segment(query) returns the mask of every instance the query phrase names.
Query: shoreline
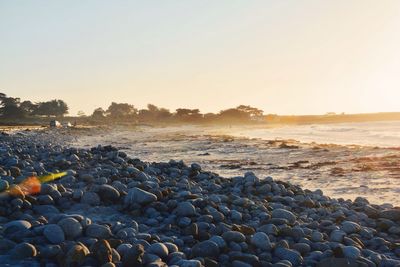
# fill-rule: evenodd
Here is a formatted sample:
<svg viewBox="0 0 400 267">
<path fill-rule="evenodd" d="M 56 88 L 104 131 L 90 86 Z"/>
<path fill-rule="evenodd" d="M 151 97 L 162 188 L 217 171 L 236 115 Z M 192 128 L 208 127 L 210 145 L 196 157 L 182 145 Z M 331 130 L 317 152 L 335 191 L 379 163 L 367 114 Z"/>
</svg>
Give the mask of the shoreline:
<svg viewBox="0 0 400 267">
<path fill-rule="evenodd" d="M 396 148 L 382 148 L 370 146 L 347 146 L 332 144 L 303 143 L 295 140 L 269 140 L 232 136 L 211 128 L 206 129 L 197 127 L 175 128 L 157 128 L 129 130 L 122 128 L 115 130 L 97 131 L 89 136 L 82 135 L 74 140 L 70 145 L 85 148 L 89 148 L 98 144 L 109 144 L 119 148 L 129 155 L 150 162 L 154 161 L 158 162 L 173 159 L 199 163 L 209 170 L 226 177 L 233 177 L 241 174 L 246 171 L 253 171 L 260 177 L 266 177 L 271 175 L 282 181 L 289 181 L 293 183 L 312 190 L 321 189 L 329 195 L 336 198 L 340 197 L 354 199 L 360 195 L 367 195 L 371 202 L 400 204 L 396 187 L 400 189 L 400 167 L 398 163 L 400 159 L 400 150 Z"/>
<path fill-rule="evenodd" d="M 5 264 L 43 264 L 58 265 L 129 266 L 133 264 L 147 266 L 259 266 L 330 266 L 345 263 L 373 266 L 394 266 L 400 263 L 400 210 L 389 204 L 376 205 L 359 196 L 355 201 L 327 197 L 319 190 L 311 191 L 271 177 L 261 179 L 251 172 L 227 179 L 206 170 L 197 163 L 187 165 L 180 161 L 158 162 L 146 162 L 133 158 L 112 146 L 99 146 L 88 149 L 69 147 L 69 136 L 50 131 L 46 132 L 29 132 L 25 135 L 0 136 L 2 185 L 22 182 L 34 173 L 40 175 L 48 172 L 67 171 L 68 175 L 54 182 L 41 185 L 40 194 L 21 194 L 0 199 L 0 261 Z"/>
</svg>

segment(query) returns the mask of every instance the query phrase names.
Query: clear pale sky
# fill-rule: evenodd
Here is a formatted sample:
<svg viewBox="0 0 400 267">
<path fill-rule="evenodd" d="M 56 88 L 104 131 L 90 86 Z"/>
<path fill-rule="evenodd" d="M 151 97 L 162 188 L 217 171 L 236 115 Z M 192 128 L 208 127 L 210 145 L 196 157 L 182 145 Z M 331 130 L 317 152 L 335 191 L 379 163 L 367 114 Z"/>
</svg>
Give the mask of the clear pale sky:
<svg viewBox="0 0 400 267">
<path fill-rule="evenodd" d="M 400 111 L 400 1 L 336 0 L 329 1 L 311 0 L 242 1 L 228 0 L 113 1 L 93 0 L 60 1 L 46 0 L 38 1 L 0 0 L 0 92 L 36 101 L 58 98 L 67 101 L 74 116 L 80 109 L 90 114 L 95 107 L 107 108 L 111 101 L 131 103 L 140 108 L 151 103 L 174 110 L 178 107 L 199 108 L 203 112 L 214 112 L 241 104 L 249 104 L 261 108 L 267 113 L 290 114 L 322 114 L 328 112 L 357 113 L 387 111 Z"/>
</svg>

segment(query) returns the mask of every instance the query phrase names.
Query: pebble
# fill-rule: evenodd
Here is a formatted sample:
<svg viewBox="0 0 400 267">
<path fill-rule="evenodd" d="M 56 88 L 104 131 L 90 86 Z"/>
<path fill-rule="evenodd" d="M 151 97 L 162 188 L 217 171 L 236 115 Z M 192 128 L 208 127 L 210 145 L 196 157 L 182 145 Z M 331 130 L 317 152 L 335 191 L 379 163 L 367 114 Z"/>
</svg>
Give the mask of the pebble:
<svg viewBox="0 0 400 267">
<path fill-rule="evenodd" d="M 193 246 L 192 251 L 193 258 L 194 257 L 209 257 L 214 258 L 218 257 L 220 252 L 217 244 L 209 240 L 201 242 L 200 242 Z"/>
<path fill-rule="evenodd" d="M 222 238 L 227 242 L 238 242 L 236 243 L 244 242 L 246 239 L 246 237 L 241 233 L 237 231 L 227 231 L 222 234 Z"/>
<path fill-rule="evenodd" d="M 163 259 L 167 257 L 169 253 L 168 247 L 162 243 L 152 243 L 148 249 L 146 249 L 146 252 L 154 254 L 158 256 Z"/>
<path fill-rule="evenodd" d="M 0 192 L 4 191 L 8 189 L 9 189 L 9 182 L 5 180 L 0 179 Z"/>
<path fill-rule="evenodd" d="M 335 242 L 339 242 L 339 243 L 343 241 L 344 236 L 346 236 L 346 233 L 343 231 L 339 230 L 335 230 L 331 232 L 330 236 L 330 240 Z"/>
<path fill-rule="evenodd" d="M 102 199 L 100 200 L 114 202 L 119 200 L 120 195 L 119 191 L 110 185 L 104 184 L 99 187 L 98 192 L 98 193 L 100 197 Z"/>
<path fill-rule="evenodd" d="M 361 256 L 361 252 L 360 251 L 357 247 L 351 246 L 346 246 L 342 248 L 343 254 L 346 258 L 355 259 L 359 258 Z"/>
<path fill-rule="evenodd" d="M 272 212 L 272 218 L 282 218 L 288 220 L 290 224 L 293 224 L 296 220 L 296 216 L 291 212 L 287 210 L 283 209 L 274 209 Z"/>
<path fill-rule="evenodd" d="M 31 223 L 25 220 L 16 220 L 5 224 L 3 227 L 3 230 L 4 234 L 14 233 L 18 231 L 21 231 L 26 230 L 31 228 Z"/>
<path fill-rule="evenodd" d="M 144 205 L 157 201 L 157 196 L 152 193 L 146 191 L 136 187 L 131 189 L 128 192 L 128 194 L 125 199 L 125 203 L 128 205 L 137 204 Z"/>
<path fill-rule="evenodd" d="M 70 248 L 67 253 L 65 257 L 65 261 L 66 265 L 71 266 L 81 265 L 90 253 L 89 249 L 84 245 L 82 243 L 78 243 Z"/>
<path fill-rule="evenodd" d="M 90 205 L 94 206 L 98 206 L 100 203 L 100 198 L 97 193 L 88 191 L 90 192 L 84 192 L 81 198 L 81 203 Z"/>
<path fill-rule="evenodd" d="M 109 227 L 103 225 L 95 224 L 90 224 L 86 229 L 85 234 L 90 237 L 102 239 L 106 239 L 110 237 L 111 235 L 111 231 Z"/>
<path fill-rule="evenodd" d="M 283 260 L 287 260 L 291 262 L 293 264 L 291 265 L 297 266 L 301 264 L 303 260 L 303 259 L 299 252 L 296 251 L 291 249 L 281 247 L 277 247 L 274 251 L 274 255 Z"/>
<path fill-rule="evenodd" d="M 251 238 L 251 243 L 257 247 L 265 251 L 267 251 L 271 250 L 272 246 L 272 245 L 268 236 L 268 235 L 263 232 L 256 232 Z"/>
<path fill-rule="evenodd" d="M 59 244 L 63 242 L 64 242 L 65 238 L 64 232 L 62 228 L 59 226 L 55 224 L 49 224 L 45 226 L 43 233 L 46 238 L 53 244 Z"/>
<path fill-rule="evenodd" d="M 388 210 L 381 211 L 379 215 L 382 218 L 388 219 L 394 221 L 400 221 L 400 209 L 386 209 Z"/>
<path fill-rule="evenodd" d="M 259 179 L 252 171 L 228 180 L 205 170 L 198 164 L 187 165 L 183 162 L 172 160 L 166 163 L 146 162 L 132 158 L 111 146 L 100 146 L 89 149 L 76 149 L 56 144 L 57 134 L 44 131 L 33 135 L 44 140 L 34 141 L 30 138 L 9 136 L 5 139 L 0 138 L 0 188 L 14 185 L 17 195 L 0 199 L 0 262 L 11 266 L 14 259 L 33 266 L 103 266 L 107 267 L 150 266 L 224 266 L 348 266 L 347 263 L 363 266 L 394 266 L 399 263 L 400 253 L 397 242 L 400 238 L 399 209 L 390 204 L 380 205 L 370 204 L 365 198 L 358 198 L 354 201 L 328 198 L 319 190 L 312 192 L 286 182 L 276 181 L 270 177 Z M 43 184 L 39 194 L 34 195 L 24 194 L 16 184 L 23 181 L 27 175 L 36 175 L 67 170 L 67 175 L 61 179 Z"/>
<path fill-rule="evenodd" d="M 196 213 L 195 207 L 189 202 L 183 202 L 179 203 L 176 209 L 176 211 L 177 215 L 182 216 L 194 216 Z"/>
<path fill-rule="evenodd" d="M 34 257 L 37 255 L 37 251 L 35 247 L 32 244 L 24 242 L 16 245 L 11 253 L 11 258 L 17 260 L 22 260 L 28 258 Z"/>
<path fill-rule="evenodd" d="M 91 246 L 91 250 L 94 255 L 94 256 L 98 261 L 101 265 L 102 264 L 108 263 L 112 261 L 112 249 L 108 241 L 103 239 L 99 240 Z"/>
<path fill-rule="evenodd" d="M 67 239 L 71 239 L 72 240 L 78 237 L 82 234 L 83 228 L 81 224 L 75 218 L 69 217 L 67 218 L 65 218 L 59 221 L 58 224 L 63 230 Z"/>
<path fill-rule="evenodd" d="M 341 230 L 345 232 L 347 234 L 356 233 L 354 232 L 359 232 L 361 229 L 360 225 L 354 222 L 349 221 L 345 221 L 341 223 L 343 224 L 342 225 Z"/>
</svg>

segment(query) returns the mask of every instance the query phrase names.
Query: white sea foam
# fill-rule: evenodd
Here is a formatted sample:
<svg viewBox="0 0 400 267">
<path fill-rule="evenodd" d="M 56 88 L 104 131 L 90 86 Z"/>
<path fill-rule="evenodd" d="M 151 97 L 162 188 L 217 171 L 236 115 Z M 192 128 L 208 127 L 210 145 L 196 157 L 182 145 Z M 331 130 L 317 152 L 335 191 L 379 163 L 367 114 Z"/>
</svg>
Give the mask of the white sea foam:
<svg viewBox="0 0 400 267">
<path fill-rule="evenodd" d="M 233 129 L 232 134 L 236 136 L 240 136 L 252 138 L 271 139 L 292 139 L 304 142 L 329 143 L 332 144 L 350 145 L 354 144 L 357 145 L 387 147 L 400 147 L 400 121 L 388 121 L 384 122 L 352 123 L 328 124 L 302 125 L 286 126 L 270 128 L 263 127 L 253 128 Z"/>
</svg>

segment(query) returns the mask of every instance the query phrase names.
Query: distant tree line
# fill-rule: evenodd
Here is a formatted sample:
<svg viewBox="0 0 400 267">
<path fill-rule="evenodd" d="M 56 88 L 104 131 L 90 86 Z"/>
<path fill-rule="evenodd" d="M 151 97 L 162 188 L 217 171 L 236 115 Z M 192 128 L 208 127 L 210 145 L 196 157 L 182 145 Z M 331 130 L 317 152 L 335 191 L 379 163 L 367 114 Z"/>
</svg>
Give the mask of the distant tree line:
<svg viewBox="0 0 400 267">
<path fill-rule="evenodd" d="M 23 119 L 36 116 L 57 117 L 61 117 L 68 113 L 68 105 L 62 100 L 57 100 L 57 99 L 44 102 L 40 102 L 34 103 L 30 101 L 23 101 L 21 102 L 20 98 L 10 97 L 3 93 L 0 93 L 0 117 L 8 119 Z"/>
<path fill-rule="evenodd" d="M 199 109 L 177 108 L 174 113 L 168 109 L 157 106 L 153 104 L 148 104 L 146 109 L 136 109 L 133 105 L 126 103 L 118 103 L 112 102 L 110 106 L 105 110 L 100 107 L 94 110 L 90 117 L 93 120 L 97 122 L 124 122 L 147 123 L 153 124 L 154 123 L 221 123 L 225 122 L 229 123 L 240 122 L 250 122 L 263 121 L 264 118 L 263 111 L 254 107 L 243 105 L 233 108 L 223 110 L 218 113 L 201 113 Z"/>
<path fill-rule="evenodd" d="M 264 121 L 263 111 L 257 108 L 245 105 L 241 105 L 237 107 L 222 110 L 218 113 L 201 113 L 199 109 L 178 108 L 173 113 L 168 109 L 156 106 L 152 104 L 148 104 L 146 109 L 138 109 L 133 105 L 126 103 L 120 103 L 112 102 L 106 110 L 100 107 L 95 109 L 90 116 L 86 116 L 83 111 L 78 111 L 78 117 L 81 122 L 104 124 L 117 123 L 140 123 L 144 124 L 171 123 L 227 123 Z M 0 118 L 11 119 L 25 119 L 43 117 L 54 117 L 58 118 L 68 114 L 68 105 L 62 100 L 53 100 L 34 103 L 30 101 L 21 101 L 20 98 L 8 97 L 6 94 L 0 93 Z"/>
</svg>

